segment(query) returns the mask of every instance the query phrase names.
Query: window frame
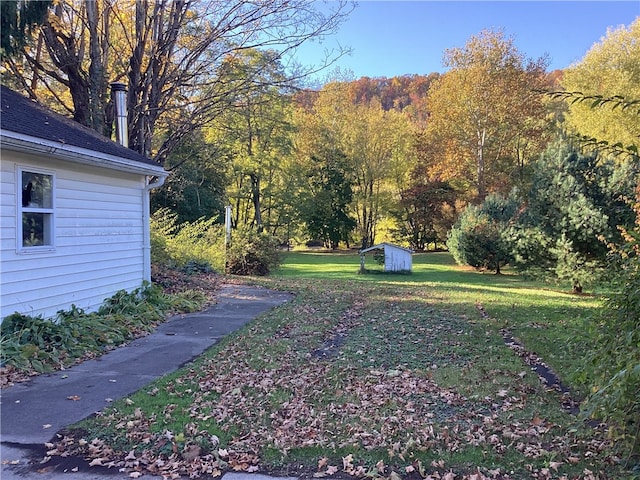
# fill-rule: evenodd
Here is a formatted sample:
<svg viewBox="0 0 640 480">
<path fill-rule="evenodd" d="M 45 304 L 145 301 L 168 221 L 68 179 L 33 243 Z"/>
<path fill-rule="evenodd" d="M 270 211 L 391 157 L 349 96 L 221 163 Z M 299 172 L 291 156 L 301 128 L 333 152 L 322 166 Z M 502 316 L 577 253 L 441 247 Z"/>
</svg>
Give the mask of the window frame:
<svg viewBox="0 0 640 480">
<path fill-rule="evenodd" d="M 54 171 L 22 165 L 16 167 L 16 208 L 17 212 L 16 219 L 17 228 L 16 245 L 16 251 L 19 253 L 38 253 L 55 251 L 56 247 L 56 230 L 55 226 L 56 214 L 55 202 L 56 194 L 56 176 Z M 51 178 L 51 207 L 23 206 L 23 177 L 24 173 L 47 176 Z M 23 215 L 26 213 L 32 213 L 41 214 L 45 216 L 43 237 L 49 239 L 48 244 L 30 246 L 24 244 L 23 231 Z"/>
</svg>

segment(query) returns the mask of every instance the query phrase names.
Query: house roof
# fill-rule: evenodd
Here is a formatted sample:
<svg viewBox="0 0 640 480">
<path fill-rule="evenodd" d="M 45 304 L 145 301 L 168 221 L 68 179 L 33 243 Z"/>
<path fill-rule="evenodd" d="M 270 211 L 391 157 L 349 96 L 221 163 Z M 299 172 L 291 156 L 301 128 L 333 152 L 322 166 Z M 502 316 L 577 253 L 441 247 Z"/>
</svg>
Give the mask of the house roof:
<svg viewBox="0 0 640 480">
<path fill-rule="evenodd" d="M 151 169 L 155 175 L 163 171 L 162 167 L 152 160 L 101 135 L 97 132 L 50 110 L 14 91 L 4 86 L 0 86 L 0 128 L 3 132 L 3 148 L 7 147 L 7 136 L 21 140 L 25 143 L 36 143 L 53 144 L 65 150 L 76 150 L 76 152 L 94 152 L 98 154 L 103 154 L 106 158 L 115 157 L 132 166 L 142 164 L 155 167 Z M 14 135 L 7 133 L 11 131 Z"/>
<path fill-rule="evenodd" d="M 386 242 L 385 242 L 378 244 L 365 249 L 360 250 L 361 255 L 362 254 L 373 250 L 382 249 L 384 250 L 385 247 L 389 247 L 405 251 L 408 253 L 413 254 L 413 250 L 397 245 Z"/>
</svg>

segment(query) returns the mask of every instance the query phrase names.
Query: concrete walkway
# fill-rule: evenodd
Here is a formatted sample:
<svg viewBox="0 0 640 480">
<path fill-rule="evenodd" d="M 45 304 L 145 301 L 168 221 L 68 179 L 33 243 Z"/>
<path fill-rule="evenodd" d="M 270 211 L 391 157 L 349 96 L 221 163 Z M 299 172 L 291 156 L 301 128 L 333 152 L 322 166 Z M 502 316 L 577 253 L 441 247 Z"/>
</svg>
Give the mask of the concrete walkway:
<svg viewBox="0 0 640 480">
<path fill-rule="evenodd" d="M 217 303 L 204 311 L 198 313 L 175 316 L 161 325 L 150 335 L 140 338 L 97 359 L 84 362 L 67 370 L 40 376 L 0 391 L 0 456 L 1 462 L 0 479 L 5 480 L 35 478 L 46 480 L 81 480 L 130 478 L 125 474 L 103 470 L 98 473 L 87 471 L 84 465 L 74 465 L 70 462 L 52 466 L 39 464 L 44 452 L 44 443 L 50 441 L 60 429 L 85 418 L 106 407 L 111 401 L 124 397 L 140 389 L 155 379 L 174 371 L 202 353 L 226 335 L 240 328 L 262 313 L 291 299 L 290 294 L 244 285 L 222 285 L 217 294 Z M 241 480 L 242 474 L 226 474 L 226 480 Z"/>
</svg>

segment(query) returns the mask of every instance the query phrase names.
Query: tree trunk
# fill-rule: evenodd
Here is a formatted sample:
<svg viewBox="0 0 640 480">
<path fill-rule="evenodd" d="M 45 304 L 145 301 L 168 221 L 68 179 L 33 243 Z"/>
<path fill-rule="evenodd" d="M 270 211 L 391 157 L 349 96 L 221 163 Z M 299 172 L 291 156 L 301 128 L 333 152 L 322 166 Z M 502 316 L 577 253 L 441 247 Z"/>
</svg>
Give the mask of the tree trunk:
<svg viewBox="0 0 640 480">
<path fill-rule="evenodd" d="M 99 16 L 96 0 L 86 0 L 87 19 L 89 34 L 90 53 L 89 76 L 89 105 L 91 116 L 91 128 L 103 134 L 107 133 L 105 122 L 105 101 L 107 87 L 106 86 L 105 70 L 102 60 L 101 43 L 98 34 L 98 26 Z"/>
<path fill-rule="evenodd" d="M 478 195 L 478 199 L 481 203 L 485 199 L 486 195 L 485 176 L 485 169 L 484 148 L 486 137 L 486 129 L 483 128 L 481 132 L 478 132 L 477 157 L 477 177 Z"/>
<path fill-rule="evenodd" d="M 256 227 L 258 232 L 262 232 L 263 229 L 261 213 L 261 204 L 260 181 L 260 175 L 253 173 L 249 174 L 249 176 L 251 179 L 251 183 L 252 201 L 254 209 L 254 215 Z"/>
<path fill-rule="evenodd" d="M 74 120 L 83 125 L 90 127 L 91 123 L 89 89 L 86 78 L 83 74 L 82 65 L 82 61 L 75 49 L 75 39 L 69 36 L 63 31 L 58 28 L 53 26 L 49 20 L 43 24 L 42 29 L 43 35 L 50 57 L 55 65 L 66 75 L 67 79 L 66 83 L 72 98 L 74 109 Z M 63 10 L 62 5 L 58 4 L 55 8 L 54 14 L 62 23 Z"/>
</svg>

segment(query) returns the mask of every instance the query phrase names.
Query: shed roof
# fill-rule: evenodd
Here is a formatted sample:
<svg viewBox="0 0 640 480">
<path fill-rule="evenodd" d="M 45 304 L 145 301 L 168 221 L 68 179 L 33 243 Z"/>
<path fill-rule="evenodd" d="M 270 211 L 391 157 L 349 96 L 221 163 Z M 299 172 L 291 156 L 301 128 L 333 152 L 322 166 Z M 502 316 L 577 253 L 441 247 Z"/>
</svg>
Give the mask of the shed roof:
<svg viewBox="0 0 640 480">
<path fill-rule="evenodd" d="M 140 164 L 152 165 L 157 168 L 161 168 L 159 164 L 151 159 L 119 144 L 91 129 L 83 126 L 76 122 L 52 111 L 14 91 L 4 86 L 0 86 L 0 102 L 1 106 L 0 123 L 0 128 L 5 131 L 36 138 L 66 146 L 72 146 L 116 157 Z"/>
<path fill-rule="evenodd" d="M 386 247 L 390 247 L 402 250 L 412 254 L 414 251 L 410 249 L 397 245 L 386 242 L 382 242 L 382 243 L 360 250 L 360 253 L 365 253 L 374 250 L 379 249 L 383 249 Z"/>
</svg>

